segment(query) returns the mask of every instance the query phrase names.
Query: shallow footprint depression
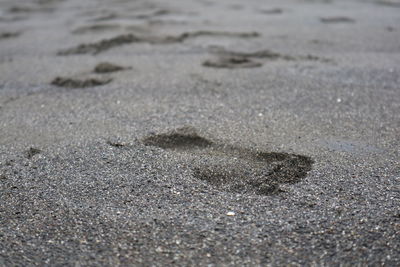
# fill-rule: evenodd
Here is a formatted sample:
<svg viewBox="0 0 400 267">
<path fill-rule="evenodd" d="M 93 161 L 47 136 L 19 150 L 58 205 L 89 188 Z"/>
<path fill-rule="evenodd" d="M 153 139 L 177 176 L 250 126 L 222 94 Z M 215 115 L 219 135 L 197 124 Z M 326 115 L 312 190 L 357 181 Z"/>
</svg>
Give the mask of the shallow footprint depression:
<svg viewBox="0 0 400 267">
<path fill-rule="evenodd" d="M 192 170 L 195 178 L 206 182 L 218 190 L 239 193 L 248 193 L 262 195 L 270 195 L 281 191 L 279 187 L 279 184 L 296 183 L 305 178 L 312 167 L 313 160 L 306 156 L 284 153 L 258 151 L 215 142 L 209 140 L 199 135 L 195 129 L 190 127 L 183 127 L 167 133 L 157 134 L 147 137 L 142 141 L 146 145 L 159 147 L 172 153 L 177 153 L 190 162 L 189 166 Z"/>
</svg>

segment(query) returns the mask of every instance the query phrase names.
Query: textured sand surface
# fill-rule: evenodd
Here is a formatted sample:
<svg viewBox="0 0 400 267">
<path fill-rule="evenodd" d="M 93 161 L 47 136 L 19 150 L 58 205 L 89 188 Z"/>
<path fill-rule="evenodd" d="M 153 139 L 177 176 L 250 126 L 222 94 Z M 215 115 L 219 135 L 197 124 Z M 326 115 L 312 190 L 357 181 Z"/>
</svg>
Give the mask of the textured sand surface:
<svg viewBox="0 0 400 267">
<path fill-rule="evenodd" d="M 400 4 L 397 0 L 366 1 L 319 0 L 223 0 L 117 1 L 95 0 L 2 0 L 0 4 L 0 266 L 117 266 L 138 265 L 149 266 L 188 265 L 213 266 L 306 265 L 395 266 L 400 264 Z"/>
</svg>

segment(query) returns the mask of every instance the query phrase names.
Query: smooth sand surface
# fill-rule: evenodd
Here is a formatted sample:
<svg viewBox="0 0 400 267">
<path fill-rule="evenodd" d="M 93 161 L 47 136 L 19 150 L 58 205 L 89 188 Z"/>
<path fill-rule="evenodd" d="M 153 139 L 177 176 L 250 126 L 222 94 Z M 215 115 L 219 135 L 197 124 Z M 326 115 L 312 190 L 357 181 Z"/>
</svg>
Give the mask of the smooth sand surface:
<svg viewBox="0 0 400 267">
<path fill-rule="evenodd" d="M 400 2 L 396 0 L 326 0 L 248 0 L 173 0 L 169 1 L 43 0 L 22 1 L 4 0 L 0 2 L 0 266 L 138 266 L 258 266 L 262 265 L 325 266 L 400 265 Z"/>
</svg>

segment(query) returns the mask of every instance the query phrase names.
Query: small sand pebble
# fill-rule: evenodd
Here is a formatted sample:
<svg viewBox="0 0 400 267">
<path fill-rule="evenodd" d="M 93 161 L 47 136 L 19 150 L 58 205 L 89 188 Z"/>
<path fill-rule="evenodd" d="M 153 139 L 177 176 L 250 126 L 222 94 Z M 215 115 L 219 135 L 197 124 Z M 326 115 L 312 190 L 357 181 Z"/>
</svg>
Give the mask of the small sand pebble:
<svg viewBox="0 0 400 267">
<path fill-rule="evenodd" d="M 235 212 L 231 211 L 229 211 L 229 213 L 228 211 L 226 215 L 229 216 L 235 216 Z"/>
</svg>

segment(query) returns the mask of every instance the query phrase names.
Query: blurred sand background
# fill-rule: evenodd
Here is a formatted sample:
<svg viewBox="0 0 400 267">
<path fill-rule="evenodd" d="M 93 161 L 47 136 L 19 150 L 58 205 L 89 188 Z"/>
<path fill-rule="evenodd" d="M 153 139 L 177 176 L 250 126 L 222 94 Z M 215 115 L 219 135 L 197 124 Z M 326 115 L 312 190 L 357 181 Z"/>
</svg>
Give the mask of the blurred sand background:
<svg viewBox="0 0 400 267">
<path fill-rule="evenodd" d="M 147 266 L 190 265 L 211 266 L 310 265 L 399 265 L 400 257 L 400 2 L 396 0 L 325 0 L 238 1 L 232 0 L 107 1 L 103 0 L 1 0 L 0 5 L 0 266 L 114 266 L 140 265 Z"/>
</svg>

